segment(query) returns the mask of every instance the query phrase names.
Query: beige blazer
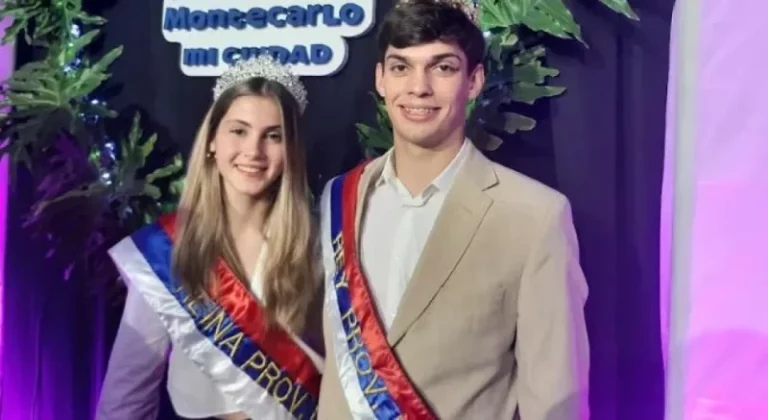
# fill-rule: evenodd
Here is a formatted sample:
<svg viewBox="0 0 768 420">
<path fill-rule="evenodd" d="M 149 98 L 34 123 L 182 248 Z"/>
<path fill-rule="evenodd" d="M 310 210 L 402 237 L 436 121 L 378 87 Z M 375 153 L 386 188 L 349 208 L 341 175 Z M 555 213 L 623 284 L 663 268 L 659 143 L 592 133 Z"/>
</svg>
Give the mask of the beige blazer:
<svg viewBox="0 0 768 420">
<path fill-rule="evenodd" d="M 388 340 L 410 378 L 439 418 L 483 420 L 507 419 L 538 420 L 587 419 L 588 363 L 589 347 L 583 312 L 588 287 L 579 264 L 577 241 L 568 202 L 563 195 L 523 175 L 492 162 L 473 146 L 447 197 L 408 286 L 388 336 Z M 327 322 L 324 323 L 327 357 L 321 388 L 318 416 L 319 420 L 342 420 L 351 418 L 339 379 Z M 378 158 L 366 167 L 358 192 L 361 203 L 384 167 L 384 158 Z M 358 206 L 358 227 L 365 206 Z"/>
</svg>

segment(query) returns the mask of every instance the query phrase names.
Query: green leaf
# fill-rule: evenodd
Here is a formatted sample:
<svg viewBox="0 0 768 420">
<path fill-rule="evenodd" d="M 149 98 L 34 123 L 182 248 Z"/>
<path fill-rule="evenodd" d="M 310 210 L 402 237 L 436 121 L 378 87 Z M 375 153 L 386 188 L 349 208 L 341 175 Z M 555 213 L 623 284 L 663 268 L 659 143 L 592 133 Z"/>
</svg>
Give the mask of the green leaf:
<svg viewBox="0 0 768 420">
<path fill-rule="evenodd" d="M 89 95 L 99 87 L 103 82 L 109 78 L 109 75 L 94 72 L 89 69 L 85 69 L 80 75 L 79 79 L 75 80 L 73 83 L 66 87 L 64 93 L 66 97 L 74 99 Z"/>
<path fill-rule="evenodd" d="M 369 148 L 387 150 L 393 145 L 392 141 L 391 134 L 375 129 L 364 124 L 358 123 L 356 126 L 361 136 L 360 140 L 363 145 Z"/>
<path fill-rule="evenodd" d="M 29 44 L 44 45 L 48 45 L 48 41 L 45 37 L 52 36 L 56 38 L 60 38 L 57 33 L 62 31 L 62 24 L 60 21 L 51 19 L 49 15 L 42 14 L 34 30 L 34 34 L 26 40 Z"/>
<path fill-rule="evenodd" d="M 385 102 L 374 93 L 370 93 L 373 97 L 376 104 L 376 121 L 380 128 L 386 128 L 391 129 L 391 123 Z"/>
<path fill-rule="evenodd" d="M 468 118 L 473 114 L 478 105 L 478 101 L 479 100 L 476 99 L 469 101 L 467 105 L 466 106 L 465 111 Z"/>
<path fill-rule="evenodd" d="M 92 65 L 92 67 L 95 71 L 99 71 L 103 72 L 116 60 L 120 57 L 123 51 L 123 47 L 120 46 L 113 49 L 102 57 L 99 61 Z"/>
<path fill-rule="evenodd" d="M 141 147 L 141 155 L 144 161 L 146 161 L 147 157 L 151 154 L 154 149 L 157 139 L 157 134 L 153 134 Z"/>
<path fill-rule="evenodd" d="M 483 0 L 481 4 L 481 25 L 483 30 L 488 30 L 496 28 L 507 28 L 517 25 L 522 24 L 535 31 L 541 31 L 557 37 L 566 39 L 575 38 L 583 43 L 580 26 L 576 22 L 571 13 L 565 5 L 562 0 Z"/>
<path fill-rule="evenodd" d="M 63 7 L 68 11 L 71 12 L 78 12 L 81 10 L 82 6 L 82 0 L 57 0 L 64 3 Z"/>
<path fill-rule="evenodd" d="M 503 51 L 502 44 L 502 40 L 501 36 L 497 35 L 493 35 L 487 42 L 487 54 L 490 59 L 496 64 L 495 67 L 498 68 L 501 63 L 501 55 Z"/>
<path fill-rule="evenodd" d="M 144 186 L 143 194 L 155 200 L 159 200 L 161 198 L 162 194 L 161 190 L 156 186 L 147 183 Z"/>
<path fill-rule="evenodd" d="M 96 103 L 86 102 L 87 103 L 78 104 L 78 110 L 82 112 L 87 112 L 91 114 L 96 115 L 107 118 L 113 118 L 117 116 L 117 112 L 109 109 L 105 106 L 100 103 Z"/>
<path fill-rule="evenodd" d="M 38 215 L 44 211 L 47 207 L 65 200 L 76 198 L 84 198 L 107 194 L 108 187 L 99 181 L 96 181 L 83 186 L 78 187 L 56 197 L 48 200 L 42 200 L 35 205 L 34 214 Z"/>
<path fill-rule="evenodd" d="M 155 180 L 165 178 L 173 175 L 179 172 L 183 167 L 183 163 L 180 155 L 175 155 L 173 162 L 161 168 L 157 169 L 151 173 L 146 177 L 146 183 L 153 183 Z"/>
<path fill-rule="evenodd" d="M 179 179 L 174 181 L 170 183 L 169 190 L 173 196 L 180 196 L 183 191 L 184 186 L 185 178 L 181 178 Z"/>
<path fill-rule="evenodd" d="M 27 108 L 44 107 L 58 107 L 59 103 L 48 99 L 36 97 L 29 93 L 11 93 L 7 95 L 8 104 L 17 108 L 18 109 L 23 110 Z"/>
<path fill-rule="evenodd" d="M 139 142 L 143 134 L 140 123 L 140 118 L 141 120 L 140 113 L 136 112 L 133 119 L 130 131 L 128 135 L 128 144 L 131 149 L 135 148 Z"/>
<path fill-rule="evenodd" d="M 0 44 L 6 45 L 14 42 L 20 31 L 25 28 L 27 24 L 27 20 L 23 18 L 17 18 L 10 27 L 6 29 L 5 34 L 0 42 Z"/>
<path fill-rule="evenodd" d="M 358 132 L 362 138 L 367 140 L 371 135 L 371 132 L 375 130 L 375 129 L 366 125 L 361 123 L 357 123 L 356 125 L 355 123 Z"/>
<path fill-rule="evenodd" d="M 377 124 L 381 127 L 387 127 L 391 126 L 391 124 L 389 120 L 387 115 L 384 115 L 377 113 L 376 120 L 377 120 Z"/>
<path fill-rule="evenodd" d="M 524 103 L 531 105 L 535 103 L 535 101 L 541 98 L 558 96 L 565 91 L 565 87 L 545 86 L 532 84 L 524 82 L 514 84 L 512 91 L 512 100 Z"/>
<path fill-rule="evenodd" d="M 55 70 L 50 66 L 48 62 L 44 61 L 39 61 L 37 62 L 31 62 L 24 65 L 18 69 L 13 73 L 13 78 L 18 78 L 35 77 L 42 73 L 49 73 Z"/>
<path fill-rule="evenodd" d="M 498 149 L 503 143 L 503 140 L 499 137 L 495 135 L 491 134 L 487 134 L 488 140 L 484 147 L 484 150 L 489 151 L 494 151 Z"/>
<path fill-rule="evenodd" d="M 16 7 L 9 6 L 9 2 L 6 2 L 5 6 L 0 12 L 0 18 L 4 19 L 8 17 L 16 19 L 23 18 L 30 15 L 30 11 L 34 8 L 27 6 L 14 6 Z"/>
<path fill-rule="evenodd" d="M 122 47 L 117 47 L 105 55 L 95 64 L 79 73 L 78 78 L 65 88 L 65 95 L 69 98 L 80 98 L 90 94 L 111 76 L 104 72 L 108 66 L 112 64 L 122 53 Z"/>
<path fill-rule="evenodd" d="M 374 98 L 376 105 L 377 122 L 383 127 L 387 127 L 391 128 L 391 123 L 385 102 L 374 93 L 371 93 Z"/>
<path fill-rule="evenodd" d="M 538 59 L 537 60 L 522 64 L 514 67 L 513 76 L 513 80 L 516 82 L 524 82 L 532 84 L 541 84 L 545 82 L 548 77 L 555 77 L 559 75 L 559 70 L 552 68 L 544 67 Z"/>
<path fill-rule="evenodd" d="M 76 15 L 76 18 L 80 20 L 83 24 L 90 25 L 96 25 L 100 26 L 106 23 L 108 21 L 102 17 L 98 16 L 90 16 L 83 12 L 81 12 Z"/>
<path fill-rule="evenodd" d="M 530 131 L 534 129 L 536 125 L 536 120 L 514 112 L 505 113 L 505 123 L 504 130 L 511 134 L 513 134 L 518 131 Z"/>
<path fill-rule="evenodd" d="M 541 31 L 557 37 L 567 39 L 574 38 L 584 43 L 581 33 L 581 28 L 576 22 L 571 12 L 565 5 L 562 0 L 529 0 L 532 6 L 524 15 L 520 16 L 521 23 L 536 31 Z"/>
<path fill-rule="evenodd" d="M 600 0 L 600 2 L 616 12 L 621 14 L 630 19 L 634 20 L 639 21 L 639 17 L 634 11 L 629 4 L 627 0 Z"/>
<path fill-rule="evenodd" d="M 510 32 L 504 36 L 502 40 L 501 45 L 505 47 L 511 47 L 515 46 L 518 42 L 519 38 L 516 33 Z"/>
<path fill-rule="evenodd" d="M 62 101 L 59 90 L 60 83 L 56 79 L 50 72 L 38 71 L 28 71 L 14 74 L 8 82 L 8 87 L 12 93 L 8 94 L 21 94 L 30 95 L 44 101 L 49 101 L 61 105 L 67 101 Z M 16 104 L 10 104 L 10 106 L 16 106 Z"/>
<path fill-rule="evenodd" d="M 100 33 L 100 30 L 96 29 L 88 32 L 82 35 L 73 41 L 71 46 L 66 49 L 66 55 L 65 53 L 64 63 L 71 63 L 85 47 L 91 43 Z"/>
<path fill-rule="evenodd" d="M 486 0 L 480 2 L 480 11 L 481 29 L 485 31 L 495 28 L 506 28 L 514 24 L 501 8 L 498 4 L 498 0 Z"/>
</svg>

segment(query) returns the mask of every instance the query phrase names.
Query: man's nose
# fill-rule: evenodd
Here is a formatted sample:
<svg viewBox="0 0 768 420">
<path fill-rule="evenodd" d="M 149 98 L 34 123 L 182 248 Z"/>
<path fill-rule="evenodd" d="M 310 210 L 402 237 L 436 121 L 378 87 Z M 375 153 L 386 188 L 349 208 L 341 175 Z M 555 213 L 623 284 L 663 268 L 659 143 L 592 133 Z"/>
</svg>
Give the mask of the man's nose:
<svg viewBox="0 0 768 420">
<path fill-rule="evenodd" d="M 410 90 L 413 95 L 421 97 L 424 96 L 428 96 L 432 94 L 431 81 L 426 71 L 421 70 L 413 73 L 411 77 L 410 83 Z"/>
</svg>

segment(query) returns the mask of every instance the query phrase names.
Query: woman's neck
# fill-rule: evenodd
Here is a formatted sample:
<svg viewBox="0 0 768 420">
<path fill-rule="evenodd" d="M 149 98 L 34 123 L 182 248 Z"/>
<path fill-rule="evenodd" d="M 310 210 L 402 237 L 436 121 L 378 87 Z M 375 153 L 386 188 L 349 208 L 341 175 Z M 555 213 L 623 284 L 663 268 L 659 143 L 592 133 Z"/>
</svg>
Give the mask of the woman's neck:
<svg viewBox="0 0 768 420">
<path fill-rule="evenodd" d="M 238 200 L 234 200 L 230 198 L 227 202 L 226 208 L 229 231 L 234 239 L 245 234 L 250 236 L 255 233 L 263 234 L 267 217 L 272 203 L 266 198 Z"/>
<path fill-rule="evenodd" d="M 229 234 L 232 239 L 235 253 L 240 265 L 245 280 L 253 278 L 259 256 L 265 242 L 265 230 L 268 216 L 271 205 L 271 201 L 265 198 L 245 201 L 227 200 L 226 208 Z"/>
<path fill-rule="evenodd" d="M 247 205 L 234 205 L 231 201 L 227 207 L 227 219 L 229 223 L 229 229 L 232 237 L 236 237 L 245 233 L 250 234 L 255 232 L 252 231 L 264 232 L 264 229 L 269 211 L 270 203 L 266 200 L 255 200 Z"/>
</svg>

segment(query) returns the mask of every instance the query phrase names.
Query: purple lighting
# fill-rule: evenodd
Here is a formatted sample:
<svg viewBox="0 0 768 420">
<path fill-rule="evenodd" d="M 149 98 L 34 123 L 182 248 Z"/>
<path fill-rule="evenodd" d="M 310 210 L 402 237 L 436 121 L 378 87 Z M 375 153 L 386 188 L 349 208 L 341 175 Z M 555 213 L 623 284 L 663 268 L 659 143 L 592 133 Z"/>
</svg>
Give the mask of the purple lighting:
<svg viewBox="0 0 768 420">
<path fill-rule="evenodd" d="M 6 230 L 8 199 L 9 167 L 7 158 L 3 158 L 0 162 L 0 360 L 2 360 L 3 350 L 2 331 L 3 333 L 3 311 L 4 307 L 3 303 L 5 278 L 4 274 L 5 270 L 4 264 L 5 260 Z M 0 368 L 0 383 L 2 383 L 2 371 Z M 0 388 L 0 393 L 3 391 Z"/>
<path fill-rule="evenodd" d="M 768 142 L 765 137 L 768 130 L 768 86 L 762 81 L 768 58 L 762 41 L 768 33 L 762 18 L 768 10 L 768 4 L 761 0 L 744 0 L 736 7 L 724 0 L 709 0 L 701 2 L 678 2 L 672 33 L 678 42 L 673 47 L 673 62 L 678 65 L 670 71 L 668 127 L 662 237 L 662 287 L 670 291 L 663 303 L 669 311 L 664 315 L 667 357 L 667 420 L 755 420 L 768 418 L 768 273 L 765 240 L 768 235 Z"/>
<path fill-rule="evenodd" d="M 9 167 L 7 158 L 3 158 L 0 162 L 0 384 L 2 384 L 2 366 L 3 354 L 4 320 L 5 274 L 5 256 L 6 234 L 8 199 L 9 173 Z M 14 65 L 14 50 L 13 46 L 5 45 L 0 47 L 0 79 L 5 80 L 12 74 Z M 0 24 L 0 30 L 4 34 L 11 21 L 7 19 Z M 0 396 L 3 391 L 0 386 Z"/>
</svg>

